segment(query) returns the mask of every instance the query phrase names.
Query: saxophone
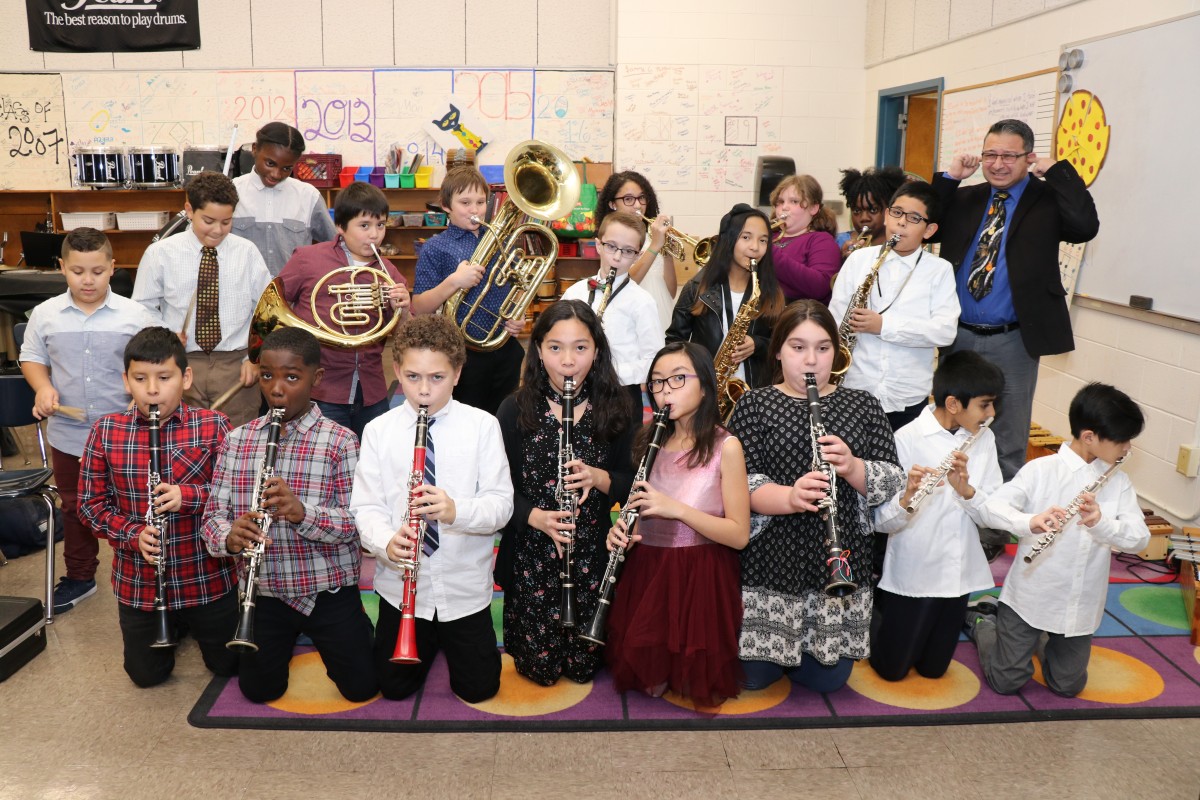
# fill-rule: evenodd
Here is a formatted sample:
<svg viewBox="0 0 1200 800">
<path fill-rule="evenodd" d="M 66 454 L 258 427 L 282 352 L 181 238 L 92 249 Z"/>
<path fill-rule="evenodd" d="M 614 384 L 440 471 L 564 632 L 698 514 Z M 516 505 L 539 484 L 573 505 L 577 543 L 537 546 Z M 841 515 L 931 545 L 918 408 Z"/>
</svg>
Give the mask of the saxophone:
<svg viewBox="0 0 1200 800">
<path fill-rule="evenodd" d="M 743 301 L 714 359 L 714 365 L 717 378 L 717 394 L 719 410 L 722 420 L 727 423 L 731 416 L 735 405 L 749 389 L 746 382 L 735 377 L 738 364 L 733 361 L 733 352 L 744 340 L 751 323 L 761 314 L 760 289 L 756 271 L 758 259 L 751 259 L 749 271 L 750 275 L 750 296 Z"/>
<path fill-rule="evenodd" d="M 900 234 L 894 234 L 882 247 L 878 257 L 870 270 L 852 297 L 844 313 L 839 329 L 839 337 L 841 345 L 851 356 L 856 345 L 857 333 L 852 330 L 851 322 L 853 311 L 867 307 L 870 291 L 874 286 L 883 263 L 900 238 Z M 845 372 L 831 376 L 833 380 L 838 386 L 843 379 Z"/>
</svg>

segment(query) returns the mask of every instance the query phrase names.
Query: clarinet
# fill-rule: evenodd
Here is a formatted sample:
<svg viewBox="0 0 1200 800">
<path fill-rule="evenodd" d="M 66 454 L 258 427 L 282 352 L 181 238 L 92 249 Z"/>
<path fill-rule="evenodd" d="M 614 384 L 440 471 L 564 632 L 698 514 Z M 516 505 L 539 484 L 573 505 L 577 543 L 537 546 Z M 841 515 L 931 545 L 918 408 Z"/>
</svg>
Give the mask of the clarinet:
<svg viewBox="0 0 1200 800">
<path fill-rule="evenodd" d="M 1065 510 L 1065 516 L 1055 528 L 1042 534 L 1036 541 L 1031 550 L 1024 558 L 1024 563 L 1030 563 L 1055 541 L 1057 536 L 1078 514 L 1083 501 L 1083 494 L 1095 494 L 1128 457 L 1128 453 L 1118 459 L 1102 474 L 1085 487 L 1071 502 Z"/>
<path fill-rule="evenodd" d="M 155 616 L 155 640 L 150 646 L 154 648 L 164 648 L 175 647 L 178 643 L 169 619 L 166 600 L 166 541 L 168 533 L 168 516 L 155 510 L 155 490 L 161 482 L 160 410 L 158 404 L 150 404 L 148 413 L 149 431 L 148 504 L 144 519 L 147 526 L 154 527 L 158 532 L 160 551 L 155 561 L 155 596 L 153 609 Z"/>
<path fill-rule="evenodd" d="M 565 377 L 562 395 L 562 422 L 560 432 L 558 467 L 558 483 L 556 495 L 560 512 L 569 513 L 567 522 L 574 524 L 577 519 L 580 493 L 565 486 L 569 473 L 566 465 L 574 459 L 572 439 L 575 398 L 575 383 L 573 377 Z M 560 574 L 562 595 L 560 613 L 560 627 L 567 629 L 576 628 L 575 611 L 574 557 L 574 532 L 567 534 L 569 540 L 563 545 L 562 566 Z"/>
<path fill-rule="evenodd" d="M 416 540 L 412 557 L 398 562 L 403 575 L 403 584 L 400 610 L 401 614 L 396 646 L 390 661 L 394 663 L 420 663 L 417 651 L 415 624 L 415 610 L 417 586 L 420 559 L 427 526 L 426 520 L 418 514 L 416 503 L 420 495 L 414 490 L 424 482 L 429 426 L 428 405 L 419 405 L 417 415 L 413 462 L 408 481 L 408 501 L 401 527 L 415 533 Z"/>
<path fill-rule="evenodd" d="M 254 612 L 260 572 L 266 541 L 255 543 L 244 549 L 242 555 L 248 560 L 244 591 L 241 597 L 239 622 L 233 638 L 225 645 L 228 649 L 255 653 L 259 648 L 254 642 Z M 274 477 L 284 408 L 271 408 L 268 424 L 268 438 L 260 468 L 259 479 L 249 508 L 261 514 L 259 526 L 265 537 L 273 522 L 271 513 L 264 508 L 262 497 L 268 481 Z"/>
<path fill-rule="evenodd" d="M 946 456 L 941 463 L 937 472 L 926 476 L 923 480 L 906 507 L 907 513 L 911 514 L 915 512 L 921 503 L 937 486 L 947 476 L 953 465 L 953 457 L 955 453 L 968 451 L 984 430 L 990 426 L 994 418 L 990 417 L 983 421 L 978 430 L 972 434 Z"/>
<path fill-rule="evenodd" d="M 585 633 L 580 634 L 581 638 L 601 645 L 605 644 L 604 633 L 614 591 L 626 558 L 627 547 L 616 546 L 610 554 L 606 570 L 600 584 L 600 594 L 597 609 Z M 656 410 L 652 423 L 653 434 L 635 475 L 634 484 L 646 480 L 651 472 L 666 435 L 667 420 L 670 410 L 669 405 Z M 629 497 L 619 513 L 620 519 L 625 522 L 627 535 L 632 535 L 634 527 L 640 515 L 640 508 L 629 508 L 635 493 L 632 488 Z"/>
<path fill-rule="evenodd" d="M 805 379 L 810 415 L 810 427 L 812 450 L 812 470 L 821 472 L 828 479 L 829 487 L 826 496 L 817 503 L 825 528 L 826 565 L 829 569 L 829 579 L 824 588 L 826 594 L 833 597 L 843 597 L 857 590 L 858 586 L 854 581 L 849 561 L 850 551 L 841 545 L 837 522 L 837 476 L 833 467 L 823 458 L 818 440 L 827 435 L 822 420 L 822 410 L 815 374 L 806 372 Z"/>
</svg>

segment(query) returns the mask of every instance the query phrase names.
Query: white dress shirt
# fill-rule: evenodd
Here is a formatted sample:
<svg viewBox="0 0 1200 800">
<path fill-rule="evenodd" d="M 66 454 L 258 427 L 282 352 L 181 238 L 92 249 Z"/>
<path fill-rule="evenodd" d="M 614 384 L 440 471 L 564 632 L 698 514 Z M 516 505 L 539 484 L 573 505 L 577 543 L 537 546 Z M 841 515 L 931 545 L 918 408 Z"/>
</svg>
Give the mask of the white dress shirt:
<svg viewBox="0 0 1200 800">
<path fill-rule="evenodd" d="M 261 253 L 271 276 L 278 276 L 296 248 L 318 242 L 331 241 L 338 235 L 321 193 L 311 185 L 294 178 L 285 179 L 273 187 L 267 187 L 256 171 L 233 179 L 239 198 L 233 221 L 233 233 L 254 243 Z"/>
<path fill-rule="evenodd" d="M 455 523 L 439 522 L 439 546 L 432 556 L 421 554 L 417 588 L 416 617 L 452 621 L 480 611 L 492 602 L 492 564 L 494 533 L 504 526 L 513 513 L 513 490 L 499 424 L 493 415 L 453 400 L 431 417 L 429 436 L 434 444 L 436 485 L 444 489 L 456 505 Z M 369 423 L 365 428 L 350 504 L 364 547 L 376 556 L 375 590 L 397 609 L 402 601 L 402 571 L 387 558 L 387 545 L 404 522 L 408 504 L 408 480 L 411 471 L 416 422 L 416 410 L 407 402 Z"/>
<path fill-rule="evenodd" d="M 880 588 L 895 594 L 913 597 L 955 597 L 994 587 L 994 580 L 979 539 L 980 510 L 984 502 L 1002 483 L 994 436 L 990 429 L 984 429 L 968 451 L 967 473 L 976 494 L 967 501 L 947 482 L 933 490 L 911 516 L 900 505 L 903 489 L 890 500 L 875 509 L 876 530 L 889 534 Z M 916 464 L 937 469 L 949 454 L 970 436 L 962 427 L 952 434 L 936 419 L 932 403 L 917 418 L 900 429 L 895 436 L 899 462 L 906 472 Z"/>
<path fill-rule="evenodd" d="M 602 324 L 613 355 L 614 365 L 621 385 L 638 385 L 644 383 L 654 356 L 665 345 L 665 337 L 654 298 L 626 274 L 616 278 L 612 297 L 603 317 Z M 586 280 L 581 280 L 570 286 L 562 296 L 562 300 L 580 300 L 587 303 L 589 291 Z M 591 305 L 594 310 L 599 308 L 602 301 L 602 290 L 598 289 Z M 597 275 L 595 280 L 602 281 L 604 277 Z"/>
<path fill-rule="evenodd" d="M 999 599 L 1015 611 L 1031 627 L 1068 636 L 1093 634 L 1102 620 L 1108 585 L 1111 547 L 1126 552 L 1137 552 L 1149 544 L 1150 534 L 1129 477 L 1118 469 L 1096 495 L 1102 517 L 1093 528 L 1084 527 L 1077 515 L 1031 565 L 1024 562 L 1038 536 L 1029 531 L 1030 519 L 1053 506 L 1066 508 L 1074 498 L 1110 466 L 1097 458 L 1089 465 L 1066 444 L 1057 454 L 1032 460 L 985 502 L 982 512 L 984 524 L 1009 531 L 1019 537 L 1018 550 Z"/>
<path fill-rule="evenodd" d="M 201 242 L 190 229 L 183 233 L 160 240 L 147 248 L 138 267 L 132 297 L 160 317 L 169 329 L 180 331 L 188 315 L 186 351 L 200 352 L 195 336 L 196 314 L 194 307 L 202 247 Z M 219 310 L 222 338 L 215 350 L 219 352 L 239 351 L 247 348 L 250 323 L 259 299 L 271 277 L 257 248 L 246 239 L 230 234 L 216 247 L 219 267 Z"/>
<path fill-rule="evenodd" d="M 880 335 L 858 333 L 851 366 L 844 379 L 844 386 L 871 392 L 878 398 L 886 412 L 900 411 L 927 398 L 931 390 L 935 348 L 951 344 L 955 341 L 960 310 L 953 270 L 949 262 L 920 249 L 904 256 L 891 253 L 881 267 L 875 286 L 870 290 L 867 308 L 883 315 Z M 835 284 L 829 308 L 839 324 L 853 296 L 877 260 L 881 245 L 857 250 L 846 259 Z"/>
</svg>

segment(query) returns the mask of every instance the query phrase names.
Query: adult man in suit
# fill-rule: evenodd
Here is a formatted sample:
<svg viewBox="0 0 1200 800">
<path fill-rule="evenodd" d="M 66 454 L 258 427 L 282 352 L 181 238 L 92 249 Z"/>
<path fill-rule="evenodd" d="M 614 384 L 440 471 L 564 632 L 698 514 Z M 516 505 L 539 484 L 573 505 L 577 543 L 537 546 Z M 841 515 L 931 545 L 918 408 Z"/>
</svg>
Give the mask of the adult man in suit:
<svg viewBox="0 0 1200 800">
<path fill-rule="evenodd" d="M 1086 242 L 1094 238 L 1100 227 L 1095 205 L 1082 179 L 1068 162 L 1035 155 L 1033 131 L 1023 121 L 1008 119 L 993 124 L 985 137 L 982 155 L 959 155 L 933 183 L 943 204 L 939 232 L 941 256 L 954 265 L 961 309 L 958 334 L 951 350 L 972 349 L 999 366 L 1007 379 L 994 426 L 1003 479 L 1009 480 L 1024 463 L 1039 357 L 1067 352 L 1074 348 L 1069 312 L 1058 266 L 1059 241 Z M 986 182 L 959 188 L 959 182 L 973 174 L 981 164 Z"/>
</svg>

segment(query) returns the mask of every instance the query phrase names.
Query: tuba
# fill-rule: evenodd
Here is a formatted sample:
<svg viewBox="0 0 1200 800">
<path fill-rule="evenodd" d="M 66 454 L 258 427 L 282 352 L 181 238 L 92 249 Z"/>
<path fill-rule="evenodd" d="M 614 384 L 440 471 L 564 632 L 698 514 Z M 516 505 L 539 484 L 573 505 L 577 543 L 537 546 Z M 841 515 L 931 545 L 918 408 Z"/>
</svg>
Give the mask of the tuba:
<svg viewBox="0 0 1200 800">
<path fill-rule="evenodd" d="M 509 337 L 503 323 L 523 319 L 541 284 L 557 259 L 558 239 L 544 222 L 561 219 L 574 208 L 579 198 L 581 183 L 573 162 L 560 150 L 538 140 L 528 140 L 516 146 L 507 156 L 504 166 L 505 187 L 509 196 L 490 223 L 479 223 L 486 228 L 469 260 L 486 268 L 493 264 L 480 288 L 456 291 L 443 305 L 441 313 L 457 322 L 470 349 L 486 351 L 498 349 Z M 490 292 L 504 292 L 497 313 L 484 305 Z M 527 247 L 522 241 L 527 234 L 542 237 L 545 247 Z M 457 315 L 469 291 L 477 292 L 460 322 Z M 531 250 L 547 250 L 543 256 Z"/>
</svg>

